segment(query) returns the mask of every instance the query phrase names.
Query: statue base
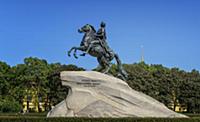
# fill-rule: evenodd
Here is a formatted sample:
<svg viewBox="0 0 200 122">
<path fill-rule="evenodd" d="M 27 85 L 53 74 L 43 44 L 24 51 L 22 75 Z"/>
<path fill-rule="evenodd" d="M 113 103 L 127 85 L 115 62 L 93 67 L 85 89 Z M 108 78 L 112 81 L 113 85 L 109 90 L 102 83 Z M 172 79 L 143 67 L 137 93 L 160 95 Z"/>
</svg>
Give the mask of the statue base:
<svg viewBox="0 0 200 122">
<path fill-rule="evenodd" d="M 181 118 L 187 117 L 187 116 L 177 113 L 169 109 L 163 104 L 159 102 L 151 97 L 146 95 L 145 94 L 134 90 L 130 88 L 126 82 L 114 77 L 108 75 L 93 71 L 62 71 L 61 74 L 62 85 L 69 87 L 69 92 L 67 98 L 54 107 L 48 114 L 47 117 L 162 117 L 173 118 L 177 117 Z"/>
</svg>

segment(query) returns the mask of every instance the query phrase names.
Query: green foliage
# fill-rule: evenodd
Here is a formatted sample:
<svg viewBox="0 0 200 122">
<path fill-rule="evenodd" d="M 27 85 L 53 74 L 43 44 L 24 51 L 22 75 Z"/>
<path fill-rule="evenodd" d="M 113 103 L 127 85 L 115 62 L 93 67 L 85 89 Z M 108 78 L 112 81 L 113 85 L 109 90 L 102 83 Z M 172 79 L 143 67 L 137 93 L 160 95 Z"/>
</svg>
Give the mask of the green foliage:
<svg viewBox="0 0 200 122">
<path fill-rule="evenodd" d="M 45 60 L 34 57 L 24 58 L 24 63 L 16 65 L 12 67 L 5 63 L 0 61 L 0 88 L 1 104 L 4 104 L 4 106 L 10 106 L 6 104 L 13 105 L 9 102 L 2 102 L 3 99 L 8 99 L 8 96 L 14 100 L 10 100 L 15 104 L 19 103 L 22 107 L 22 102 L 25 97 L 30 95 L 30 93 L 34 91 L 36 94 L 36 103 L 38 103 L 40 99 L 38 98 L 42 97 L 43 101 L 45 98 L 45 108 L 47 112 L 50 108 L 51 110 L 51 105 L 55 105 L 61 101 L 65 98 L 67 94 L 68 88 L 61 85 L 60 76 L 60 71 L 84 71 L 84 69 L 73 65 L 63 65 L 59 63 L 54 63 L 50 64 Z M 142 62 L 141 63 L 129 64 L 124 64 L 124 67 L 127 72 L 129 76 L 127 83 L 134 89 L 145 93 L 165 104 L 167 106 L 170 104 L 178 105 L 179 103 L 187 106 L 187 112 L 192 113 L 200 113 L 200 75 L 199 71 L 195 70 L 188 72 L 181 70 L 177 68 L 167 68 L 161 65 L 149 65 Z M 117 75 L 117 66 L 113 64 L 109 73 L 115 76 Z"/>
<path fill-rule="evenodd" d="M 19 112 L 21 109 L 21 107 L 19 103 L 17 102 L 12 98 L 4 97 L 6 98 L 0 98 L 0 112 L 8 112 L 6 113 L 11 112 Z"/>
<path fill-rule="evenodd" d="M 65 118 L 61 117 L 55 118 L 46 118 L 46 114 L 48 113 L 29 113 L 23 114 L 17 113 L 0 113 L 0 122 L 199 122 L 200 120 L 200 115 L 198 114 L 186 114 L 191 118 L 136 118 L 132 117 L 128 118 L 86 118 L 78 117 L 68 118 L 70 117 Z"/>
<path fill-rule="evenodd" d="M 38 109 L 40 110 L 39 105 L 39 101 L 43 99 L 47 99 L 46 103 L 45 104 L 45 109 L 47 110 L 51 109 L 51 105 L 54 105 L 58 103 L 65 98 L 67 93 L 67 89 L 62 87 L 59 74 L 60 72 L 65 70 L 70 71 L 81 71 L 85 70 L 74 65 L 61 65 L 60 63 L 50 64 L 45 60 L 34 57 L 24 58 L 24 63 L 11 67 L 4 62 L 0 62 L 0 96 L 5 97 L 9 96 L 15 99 L 22 107 L 23 99 L 25 98 L 32 95 L 33 91 L 35 94 L 35 102 L 34 104 L 38 105 Z M 5 106 L 9 104 L 8 108 L 9 107 L 15 104 L 17 102 L 13 102 L 13 104 L 9 103 L 9 100 L 6 104 L 6 102 L 2 102 L 2 105 Z M 4 108 L 5 110 L 6 112 L 6 108 Z"/>
<path fill-rule="evenodd" d="M 0 117 L 0 122 L 199 122 L 200 120 L 199 118 L 176 118 L 172 119 L 168 118 L 48 118 L 26 117 Z"/>
<path fill-rule="evenodd" d="M 188 112 L 199 113 L 200 113 L 200 79 L 199 72 L 195 70 L 193 70 L 193 71 L 187 74 L 185 75 L 187 75 L 187 79 L 183 80 L 183 81 L 180 85 L 180 89 L 181 89 L 179 97 L 180 97 L 180 101 L 181 103 L 185 103 L 188 107 Z"/>
<path fill-rule="evenodd" d="M 10 70 L 10 66 L 8 65 L 4 62 L 1 62 L 0 60 L 0 95 L 5 95 L 9 92 L 7 92 L 9 89 L 10 84 L 9 83 L 10 73 L 9 75 Z"/>
<path fill-rule="evenodd" d="M 171 69 L 164 67 L 161 65 L 148 65 L 143 62 L 142 63 L 134 64 L 125 64 L 124 66 L 129 75 L 129 79 L 127 81 L 128 83 L 132 88 L 145 93 L 165 104 L 167 106 L 170 104 L 178 105 L 179 103 L 187 106 L 187 112 L 194 113 L 200 113 L 200 89 L 199 91 L 200 85 L 200 75 L 198 71 L 194 70 L 191 72 L 186 72 L 177 68 L 173 68 Z"/>
</svg>

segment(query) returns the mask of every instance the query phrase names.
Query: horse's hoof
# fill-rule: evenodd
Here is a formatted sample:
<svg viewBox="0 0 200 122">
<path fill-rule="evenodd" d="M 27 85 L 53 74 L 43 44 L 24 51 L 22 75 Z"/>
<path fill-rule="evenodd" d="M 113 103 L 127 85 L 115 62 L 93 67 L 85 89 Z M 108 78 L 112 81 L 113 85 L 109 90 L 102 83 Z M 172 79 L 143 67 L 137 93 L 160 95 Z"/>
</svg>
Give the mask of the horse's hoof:
<svg viewBox="0 0 200 122">
<path fill-rule="evenodd" d="M 82 54 L 79 55 L 81 56 L 85 56 L 87 54 L 84 53 Z"/>
<path fill-rule="evenodd" d="M 108 71 L 103 71 L 105 72 L 101 72 L 104 74 L 108 74 Z"/>
<path fill-rule="evenodd" d="M 73 56 L 77 59 L 79 58 L 75 55 Z"/>
<path fill-rule="evenodd" d="M 69 50 L 68 53 L 67 53 L 69 57 L 71 56 Z"/>
</svg>

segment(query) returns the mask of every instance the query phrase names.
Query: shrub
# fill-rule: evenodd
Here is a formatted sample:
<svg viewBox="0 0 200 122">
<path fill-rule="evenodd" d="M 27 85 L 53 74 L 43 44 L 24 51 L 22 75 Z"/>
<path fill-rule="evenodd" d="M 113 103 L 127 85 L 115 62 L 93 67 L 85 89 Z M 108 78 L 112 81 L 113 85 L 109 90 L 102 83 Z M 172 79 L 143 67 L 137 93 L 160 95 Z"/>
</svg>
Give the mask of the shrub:
<svg viewBox="0 0 200 122">
<path fill-rule="evenodd" d="M 0 122 L 199 122 L 200 120 L 199 118 L 75 118 L 63 118 L 61 117 L 57 118 L 35 117 L 0 117 Z"/>
<path fill-rule="evenodd" d="M 19 112 L 21 108 L 20 104 L 17 102 L 12 98 L 11 98 L 5 97 L 7 98 L 0 98 L 0 112 L 9 112 L 7 113 L 12 112 Z"/>
</svg>

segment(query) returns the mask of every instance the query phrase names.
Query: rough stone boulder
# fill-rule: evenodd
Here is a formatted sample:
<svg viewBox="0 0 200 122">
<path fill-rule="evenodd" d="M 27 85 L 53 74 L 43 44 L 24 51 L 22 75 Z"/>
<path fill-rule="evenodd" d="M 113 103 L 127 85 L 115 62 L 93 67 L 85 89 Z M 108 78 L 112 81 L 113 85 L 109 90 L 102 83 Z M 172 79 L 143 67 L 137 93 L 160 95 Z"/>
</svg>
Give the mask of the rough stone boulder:
<svg viewBox="0 0 200 122">
<path fill-rule="evenodd" d="M 69 87 L 69 92 L 67 98 L 57 105 L 48 113 L 47 117 L 167 117 L 171 118 L 176 117 L 187 117 L 187 116 L 173 112 L 173 111 L 168 109 L 165 105 L 161 103 L 149 96 L 148 96 L 141 92 L 136 91 L 129 87 L 126 82 L 112 76 L 93 71 L 62 71 L 61 74 L 62 85 Z"/>
</svg>

